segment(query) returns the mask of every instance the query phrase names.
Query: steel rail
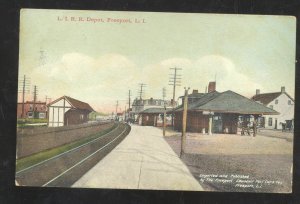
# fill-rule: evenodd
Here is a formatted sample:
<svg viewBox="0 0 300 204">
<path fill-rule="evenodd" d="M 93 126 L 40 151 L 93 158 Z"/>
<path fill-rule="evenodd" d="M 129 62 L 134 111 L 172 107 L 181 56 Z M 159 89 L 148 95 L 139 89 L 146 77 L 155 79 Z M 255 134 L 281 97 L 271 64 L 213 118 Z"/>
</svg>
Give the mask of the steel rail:
<svg viewBox="0 0 300 204">
<path fill-rule="evenodd" d="M 125 128 L 118 136 L 108 143 L 99 149 L 94 152 L 77 163 L 60 174 L 49 181 L 42 185 L 42 187 L 44 187 L 56 180 L 71 170 L 85 161 L 94 155 L 108 146 L 117 139 L 121 136 L 123 135 L 123 134 L 127 129 L 126 125 Z"/>
<path fill-rule="evenodd" d="M 23 169 L 17 172 L 16 171 L 16 175 L 23 172 L 31 169 L 42 164 L 44 164 L 44 163 L 49 161 L 60 157 L 64 155 L 65 154 L 72 152 L 80 148 L 89 144 L 97 141 L 100 140 L 104 139 L 103 136 L 107 136 L 106 135 L 111 133 L 115 131 L 119 128 L 120 124 L 119 122 L 118 125 L 118 126 L 111 131 L 92 140 L 81 145 L 64 152 L 61 153 L 52 157 L 42 161 L 33 165 Z"/>
</svg>

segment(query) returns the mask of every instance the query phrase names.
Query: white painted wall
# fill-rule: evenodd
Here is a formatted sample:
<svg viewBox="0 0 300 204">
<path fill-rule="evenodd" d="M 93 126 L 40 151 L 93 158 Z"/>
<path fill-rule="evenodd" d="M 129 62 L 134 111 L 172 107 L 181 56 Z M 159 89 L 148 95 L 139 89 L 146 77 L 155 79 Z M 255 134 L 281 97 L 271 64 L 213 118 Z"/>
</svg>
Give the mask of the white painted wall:
<svg viewBox="0 0 300 204">
<path fill-rule="evenodd" d="M 52 121 L 54 121 L 53 116 L 53 107 L 49 106 L 48 109 L 48 125 L 49 127 L 53 127 Z"/>
<path fill-rule="evenodd" d="M 64 124 L 64 116 L 65 112 L 66 112 L 71 109 L 71 104 L 67 101 L 65 101 L 65 107 L 64 104 L 64 100 L 62 97 L 62 99 L 53 104 L 52 103 L 49 107 L 48 116 L 49 117 L 48 124 L 49 127 L 54 127 L 63 126 Z M 65 109 L 62 108 L 66 107 L 65 108 Z"/>
<path fill-rule="evenodd" d="M 279 115 L 265 115 L 265 128 L 272 129 L 276 128 L 275 127 L 275 119 L 277 119 L 277 129 L 282 129 L 282 127 L 280 123 L 285 123 L 285 120 L 289 120 L 294 119 L 294 102 L 284 93 L 283 93 L 275 99 L 266 106 L 270 108 L 272 105 L 274 110 L 280 113 Z M 272 118 L 272 126 L 269 126 L 269 118 Z M 291 101 L 291 105 L 288 104 L 289 99 Z M 278 104 L 275 103 L 276 100 L 278 100 Z"/>
</svg>

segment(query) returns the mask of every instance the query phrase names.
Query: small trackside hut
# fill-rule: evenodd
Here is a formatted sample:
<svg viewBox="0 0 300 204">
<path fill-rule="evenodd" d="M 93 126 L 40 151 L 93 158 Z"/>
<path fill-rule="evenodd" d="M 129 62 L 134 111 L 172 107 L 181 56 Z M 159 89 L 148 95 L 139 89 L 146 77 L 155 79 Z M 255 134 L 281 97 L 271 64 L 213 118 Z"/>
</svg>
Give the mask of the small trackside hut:
<svg viewBox="0 0 300 204">
<path fill-rule="evenodd" d="M 94 111 L 92 107 L 87 103 L 77 100 L 68 96 L 63 96 L 48 104 L 48 126 L 51 127 L 65 126 L 78 124 L 82 124 L 88 122 L 88 114 L 93 111 Z"/>
<path fill-rule="evenodd" d="M 199 132 L 211 134 L 214 133 L 222 133 L 237 134 L 238 130 L 239 118 L 248 118 L 252 115 L 256 121 L 259 116 L 267 114 L 268 115 L 275 115 L 279 113 L 263 105 L 258 103 L 232 91 L 229 90 L 221 93 L 215 91 L 205 94 L 196 101 L 188 104 L 187 117 L 187 131 L 192 132 Z M 182 129 L 182 119 L 183 107 L 181 106 L 175 109 L 175 123 L 174 125 L 176 130 L 181 131 Z"/>
<path fill-rule="evenodd" d="M 149 108 L 145 110 L 144 110 L 139 113 L 139 119 L 140 117 L 139 123 L 140 125 L 145 126 L 162 126 L 163 117 L 164 113 L 164 108 Z M 166 111 L 172 110 L 171 109 L 171 108 L 167 108 Z"/>
</svg>

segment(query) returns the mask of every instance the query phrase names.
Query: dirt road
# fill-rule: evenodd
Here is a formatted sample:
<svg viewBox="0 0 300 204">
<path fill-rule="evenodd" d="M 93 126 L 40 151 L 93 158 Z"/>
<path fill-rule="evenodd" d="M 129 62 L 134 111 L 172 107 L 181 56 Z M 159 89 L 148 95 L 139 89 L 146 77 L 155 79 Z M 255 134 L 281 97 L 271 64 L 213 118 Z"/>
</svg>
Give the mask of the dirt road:
<svg viewBox="0 0 300 204">
<path fill-rule="evenodd" d="M 259 135 L 254 137 L 235 135 L 222 135 L 222 134 L 210 136 L 193 133 L 187 134 L 187 145 L 182 159 L 196 179 L 201 183 L 205 190 L 214 191 L 256 192 L 284 192 L 286 193 L 291 191 L 292 171 L 292 152 L 293 146 L 292 139 L 288 139 L 276 137 L 271 137 Z M 176 153 L 179 155 L 180 151 L 180 134 L 173 134 L 173 136 L 165 137 L 166 140 Z"/>
</svg>

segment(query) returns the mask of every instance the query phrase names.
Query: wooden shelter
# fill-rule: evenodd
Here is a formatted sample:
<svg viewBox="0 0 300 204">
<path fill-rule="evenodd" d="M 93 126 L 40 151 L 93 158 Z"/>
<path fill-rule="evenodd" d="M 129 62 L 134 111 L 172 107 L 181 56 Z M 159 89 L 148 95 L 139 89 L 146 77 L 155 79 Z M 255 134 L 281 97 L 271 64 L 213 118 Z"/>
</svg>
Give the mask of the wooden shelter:
<svg viewBox="0 0 300 204">
<path fill-rule="evenodd" d="M 139 114 L 140 120 L 140 125 L 145 126 L 158 126 L 158 123 L 159 117 L 163 118 L 164 110 L 164 108 L 149 108 L 145 110 L 140 112 Z M 168 111 L 172 109 L 168 108 L 165 110 Z"/>
<path fill-rule="evenodd" d="M 80 124 L 84 123 L 88 121 L 88 114 L 93 111 L 94 111 L 92 107 L 87 103 L 77 100 L 68 96 L 63 96 L 48 104 L 48 126 L 50 127 L 65 126 L 76 124 Z"/>
<path fill-rule="evenodd" d="M 229 90 L 224 92 L 220 93 L 216 91 L 211 92 L 204 95 L 195 102 L 188 104 L 187 119 L 187 131 L 193 132 L 218 133 L 225 133 L 236 134 L 238 129 L 239 116 L 244 118 L 252 116 L 256 119 L 260 116 L 265 114 L 272 115 L 280 114 L 279 113 L 265 106 L 247 98 L 234 92 Z M 182 106 L 175 109 L 175 121 L 174 125 L 176 130 L 181 131 L 182 129 L 182 116 L 183 108 Z"/>
</svg>

